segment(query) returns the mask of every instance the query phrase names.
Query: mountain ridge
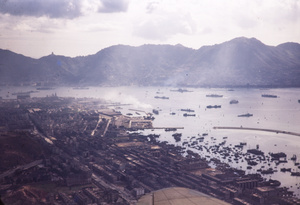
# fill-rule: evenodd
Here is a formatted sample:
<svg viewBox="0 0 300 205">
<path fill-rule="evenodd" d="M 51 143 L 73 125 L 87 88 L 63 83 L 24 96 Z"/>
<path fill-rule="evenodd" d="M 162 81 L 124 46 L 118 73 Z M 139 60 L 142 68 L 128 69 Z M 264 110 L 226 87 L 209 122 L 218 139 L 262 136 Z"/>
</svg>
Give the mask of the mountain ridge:
<svg viewBox="0 0 300 205">
<path fill-rule="evenodd" d="M 254 38 L 238 37 L 226 42 L 209 46 L 203 46 L 198 49 L 187 48 L 179 44 L 173 45 L 164 44 L 160 45 L 147 44 L 139 46 L 117 45 L 108 47 L 101 50 L 94 54 L 86 56 L 70 57 L 53 54 L 36 59 L 28 57 L 6 50 L 0 49 L 0 81 L 4 84 L 21 83 L 26 83 L 33 84 L 39 82 L 43 84 L 84 86 L 93 85 L 118 86 L 122 85 L 159 86 L 239 86 L 300 87 L 300 44 L 291 42 L 280 44 L 276 46 L 269 46 Z"/>
</svg>

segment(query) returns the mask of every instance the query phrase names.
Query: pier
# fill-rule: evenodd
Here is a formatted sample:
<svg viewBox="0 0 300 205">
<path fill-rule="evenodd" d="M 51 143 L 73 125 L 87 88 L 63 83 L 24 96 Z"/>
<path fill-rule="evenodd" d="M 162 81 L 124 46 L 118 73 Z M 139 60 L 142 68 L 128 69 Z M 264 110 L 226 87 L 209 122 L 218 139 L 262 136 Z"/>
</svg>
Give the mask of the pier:
<svg viewBox="0 0 300 205">
<path fill-rule="evenodd" d="M 149 129 L 184 129 L 184 127 L 153 127 L 151 128 L 146 128 Z"/>
<path fill-rule="evenodd" d="M 131 111 L 141 112 L 147 114 L 148 114 L 148 113 L 142 110 L 134 109 L 127 109 Z"/>
<path fill-rule="evenodd" d="M 298 136 L 300 136 L 300 133 L 291 132 L 287 131 L 279 130 L 270 129 L 258 128 L 240 127 L 229 127 L 223 126 L 225 127 L 213 127 L 213 129 L 231 129 L 246 130 L 261 131 L 269 132 L 273 132 L 278 134 L 279 133 L 291 135 Z"/>
</svg>

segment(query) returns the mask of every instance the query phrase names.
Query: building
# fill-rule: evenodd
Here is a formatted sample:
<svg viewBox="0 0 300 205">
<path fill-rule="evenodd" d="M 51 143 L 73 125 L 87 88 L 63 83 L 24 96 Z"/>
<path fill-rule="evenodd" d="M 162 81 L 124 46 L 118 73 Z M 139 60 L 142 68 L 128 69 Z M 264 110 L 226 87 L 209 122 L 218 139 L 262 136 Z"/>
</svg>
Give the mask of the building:
<svg viewBox="0 0 300 205">
<path fill-rule="evenodd" d="M 223 201 L 195 190 L 179 187 L 173 187 L 171 188 L 167 188 L 152 192 L 142 197 L 138 200 L 137 205 L 145 205 L 166 204 L 188 204 L 201 205 L 205 204 L 214 205 L 229 205 L 229 203 Z"/>
</svg>

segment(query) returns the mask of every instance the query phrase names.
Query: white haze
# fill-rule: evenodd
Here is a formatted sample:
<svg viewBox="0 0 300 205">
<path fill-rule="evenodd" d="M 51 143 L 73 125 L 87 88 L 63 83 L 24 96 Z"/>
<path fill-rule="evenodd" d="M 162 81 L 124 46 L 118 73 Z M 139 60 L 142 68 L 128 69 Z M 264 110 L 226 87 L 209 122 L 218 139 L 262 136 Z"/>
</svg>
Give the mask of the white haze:
<svg viewBox="0 0 300 205">
<path fill-rule="evenodd" d="M 103 93 L 103 94 L 102 98 L 107 101 L 113 102 L 113 103 L 117 102 L 123 104 L 130 104 L 131 106 L 132 107 L 137 108 L 150 109 L 153 107 L 149 104 L 143 103 L 139 101 L 136 97 L 129 95 L 119 91 L 108 91 L 110 92 Z"/>
</svg>

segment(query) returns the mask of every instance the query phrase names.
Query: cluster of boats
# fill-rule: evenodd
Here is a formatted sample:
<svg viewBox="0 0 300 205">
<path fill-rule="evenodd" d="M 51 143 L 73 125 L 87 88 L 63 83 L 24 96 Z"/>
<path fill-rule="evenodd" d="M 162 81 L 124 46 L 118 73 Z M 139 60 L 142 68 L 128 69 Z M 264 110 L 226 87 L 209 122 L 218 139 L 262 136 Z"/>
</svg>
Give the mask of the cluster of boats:
<svg viewBox="0 0 300 205">
<path fill-rule="evenodd" d="M 176 142 L 182 141 L 181 140 L 181 138 L 182 134 L 180 133 L 175 133 L 171 135 L 174 137 L 174 138 Z"/>
</svg>

